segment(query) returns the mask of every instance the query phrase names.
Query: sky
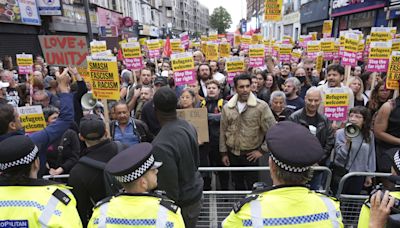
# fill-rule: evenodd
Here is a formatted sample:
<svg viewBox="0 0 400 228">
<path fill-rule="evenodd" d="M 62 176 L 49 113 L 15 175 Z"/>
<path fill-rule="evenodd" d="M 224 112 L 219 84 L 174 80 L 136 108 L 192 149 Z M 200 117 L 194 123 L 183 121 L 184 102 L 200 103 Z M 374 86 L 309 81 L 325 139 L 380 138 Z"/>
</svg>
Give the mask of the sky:
<svg viewBox="0 0 400 228">
<path fill-rule="evenodd" d="M 246 17 L 246 0 L 199 0 L 200 3 L 207 7 L 208 7 L 210 14 L 211 15 L 214 9 L 220 6 L 224 7 L 229 13 L 231 15 L 232 21 L 231 27 L 227 31 L 233 32 L 241 19 Z"/>
</svg>

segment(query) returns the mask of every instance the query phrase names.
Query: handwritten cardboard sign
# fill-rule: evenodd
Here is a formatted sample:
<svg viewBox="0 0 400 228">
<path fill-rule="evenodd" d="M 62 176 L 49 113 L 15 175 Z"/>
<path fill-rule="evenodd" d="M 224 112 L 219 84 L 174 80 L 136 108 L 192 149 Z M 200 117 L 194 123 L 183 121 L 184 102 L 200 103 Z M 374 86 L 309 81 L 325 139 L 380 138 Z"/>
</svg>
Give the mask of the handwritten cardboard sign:
<svg viewBox="0 0 400 228">
<path fill-rule="evenodd" d="M 39 39 L 42 50 L 47 64 L 50 65 L 67 66 L 71 65 L 80 66 L 86 66 L 86 57 L 88 54 L 88 48 L 85 36 L 70 36 L 48 35 L 38 35 Z"/>
<path fill-rule="evenodd" d="M 177 112 L 177 116 L 180 118 L 184 119 L 190 123 L 194 126 L 197 132 L 198 137 L 198 141 L 203 143 L 204 142 L 209 142 L 208 121 L 208 116 L 207 118 L 208 113 L 206 108 L 195 108 L 193 109 L 178 109 Z"/>
</svg>

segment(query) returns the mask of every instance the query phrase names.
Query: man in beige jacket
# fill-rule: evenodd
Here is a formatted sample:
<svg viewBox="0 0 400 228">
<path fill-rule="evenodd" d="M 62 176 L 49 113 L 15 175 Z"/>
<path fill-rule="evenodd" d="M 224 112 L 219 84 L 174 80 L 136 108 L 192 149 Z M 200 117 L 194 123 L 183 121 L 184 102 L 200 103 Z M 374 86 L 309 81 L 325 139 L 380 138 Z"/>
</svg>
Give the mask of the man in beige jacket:
<svg viewBox="0 0 400 228">
<path fill-rule="evenodd" d="M 266 133 L 271 126 L 276 123 L 275 119 L 267 103 L 261 100 L 257 99 L 250 89 L 251 79 L 250 75 L 242 74 L 234 78 L 234 84 L 236 93 L 226 105 L 222 108 L 220 131 L 220 151 L 222 154 L 222 161 L 225 166 L 243 167 L 246 166 L 257 166 L 257 161 L 266 151 L 266 146 L 263 144 Z M 251 190 L 253 183 L 258 181 L 257 172 L 233 172 L 232 177 L 236 190 Z"/>
</svg>

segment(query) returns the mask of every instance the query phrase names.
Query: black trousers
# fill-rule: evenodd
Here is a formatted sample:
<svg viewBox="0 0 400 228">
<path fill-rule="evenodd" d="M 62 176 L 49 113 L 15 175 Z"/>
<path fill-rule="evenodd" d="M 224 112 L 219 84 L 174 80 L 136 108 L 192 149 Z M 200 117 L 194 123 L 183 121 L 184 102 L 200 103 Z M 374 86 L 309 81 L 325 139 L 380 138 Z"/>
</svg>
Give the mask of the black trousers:
<svg viewBox="0 0 400 228">
<path fill-rule="evenodd" d="M 258 182 L 258 175 L 259 171 L 232 171 L 232 178 L 235 189 L 236 190 L 252 190 L 254 182 Z M 229 152 L 228 155 L 231 167 L 244 167 L 255 166 L 259 166 L 258 160 L 251 162 L 247 160 L 247 156 L 244 154 L 239 155 L 241 156 L 237 156 Z"/>
</svg>

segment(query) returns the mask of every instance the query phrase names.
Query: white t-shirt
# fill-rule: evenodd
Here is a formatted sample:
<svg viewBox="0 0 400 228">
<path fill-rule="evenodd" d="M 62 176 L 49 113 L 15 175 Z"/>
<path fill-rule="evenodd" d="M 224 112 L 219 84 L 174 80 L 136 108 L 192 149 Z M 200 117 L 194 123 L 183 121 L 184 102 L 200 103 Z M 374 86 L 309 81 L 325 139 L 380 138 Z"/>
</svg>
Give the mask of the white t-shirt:
<svg viewBox="0 0 400 228">
<path fill-rule="evenodd" d="M 238 100 L 237 105 L 239 113 L 242 113 L 243 112 L 245 108 L 247 103 L 245 102 L 239 102 Z"/>
<path fill-rule="evenodd" d="M 201 87 L 205 98 L 206 96 L 207 98 L 207 88 L 205 82 L 204 83 L 201 79 L 200 81 Z"/>
</svg>

